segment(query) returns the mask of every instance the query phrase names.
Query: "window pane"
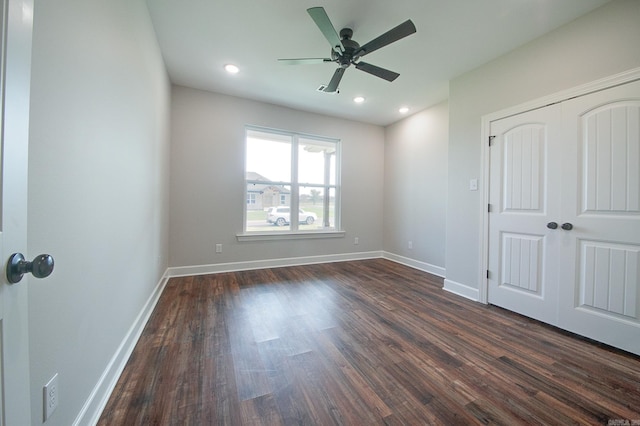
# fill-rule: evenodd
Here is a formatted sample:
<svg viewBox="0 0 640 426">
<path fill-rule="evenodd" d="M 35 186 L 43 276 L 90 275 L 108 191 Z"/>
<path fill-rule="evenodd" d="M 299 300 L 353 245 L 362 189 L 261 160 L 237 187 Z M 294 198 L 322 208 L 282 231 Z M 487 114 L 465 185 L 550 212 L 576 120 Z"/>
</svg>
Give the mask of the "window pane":
<svg viewBox="0 0 640 426">
<path fill-rule="evenodd" d="M 261 232 L 285 229 L 290 229 L 288 211 L 291 198 L 291 190 L 290 186 L 282 185 L 274 185 L 268 182 L 266 183 L 246 183 L 247 198 L 246 215 L 246 231 Z M 286 223 L 280 222 L 280 227 L 274 223 L 277 218 L 270 222 L 269 213 L 283 213 L 283 211 L 276 212 L 270 210 L 282 207 L 286 208 L 287 217 L 284 217 Z"/>
<path fill-rule="evenodd" d="M 248 180 L 261 180 L 277 182 L 291 182 L 291 137 L 274 134 L 272 135 L 267 133 L 247 130 L 246 153 L 246 168 Z"/>
<path fill-rule="evenodd" d="M 325 189 L 321 187 L 300 187 L 299 205 L 301 210 L 299 218 L 301 230 L 311 230 L 335 228 L 335 189 L 329 190 L 329 199 L 325 201 Z"/>
<path fill-rule="evenodd" d="M 304 183 L 323 184 L 335 184 L 335 167 L 336 147 L 336 143 L 300 138 L 298 150 L 298 182 L 302 184 Z M 325 175 L 327 172 L 329 176 L 325 183 Z"/>
</svg>

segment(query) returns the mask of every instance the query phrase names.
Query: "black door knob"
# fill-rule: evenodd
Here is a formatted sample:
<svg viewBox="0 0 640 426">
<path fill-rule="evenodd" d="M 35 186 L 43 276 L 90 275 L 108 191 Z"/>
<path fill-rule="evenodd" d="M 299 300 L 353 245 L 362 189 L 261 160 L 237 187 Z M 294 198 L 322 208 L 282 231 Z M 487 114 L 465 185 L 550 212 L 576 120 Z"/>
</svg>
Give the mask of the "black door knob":
<svg viewBox="0 0 640 426">
<path fill-rule="evenodd" d="M 555 222 L 550 222 L 546 224 L 547 228 L 552 229 L 556 229 L 558 228 L 558 224 Z"/>
<path fill-rule="evenodd" d="M 561 228 L 564 230 L 571 230 L 573 229 L 573 225 L 570 223 L 565 223 L 561 225 Z"/>
<path fill-rule="evenodd" d="M 52 256 L 47 254 L 43 254 L 36 256 L 32 262 L 26 261 L 24 257 L 21 253 L 15 253 L 10 256 L 7 264 L 6 273 L 9 283 L 13 284 L 19 282 L 25 273 L 32 273 L 35 278 L 44 278 L 48 276 L 52 273 L 54 266 L 54 260 Z"/>
</svg>

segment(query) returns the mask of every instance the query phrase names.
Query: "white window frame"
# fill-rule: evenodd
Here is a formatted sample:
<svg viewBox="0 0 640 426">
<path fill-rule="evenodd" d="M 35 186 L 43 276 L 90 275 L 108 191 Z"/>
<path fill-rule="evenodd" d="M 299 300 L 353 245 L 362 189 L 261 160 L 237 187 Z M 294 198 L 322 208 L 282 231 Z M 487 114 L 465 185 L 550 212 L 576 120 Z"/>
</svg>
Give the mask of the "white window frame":
<svg viewBox="0 0 640 426">
<path fill-rule="evenodd" d="M 299 230 L 298 214 L 290 214 L 290 230 L 284 231 L 247 231 L 247 224 L 246 219 L 248 203 L 244 202 L 243 221 L 243 232 L 236 235 L 239 241 L 275 240 L 288 239 L 321 238 L 344 237 L 345 233 L 341 228 L 341 147 L 341 141 L 338 139 L 296 132 L 292 132 L 248 125 L 245 128 L 244 146 L 245 150 L 245 169 L 243 174 L 244 182 L 245 200 L 247 200 L 247 183 L 251 183 L 246 177 L 246 141 L 248 132 L 255 131 L 291 137 L 291 182 L 277 182 L 278 185 L 290 185 L 291 189 L 289 206 L 291 212 L 297 212 L 299 208 L 300 186 L 324 188 L 325 193 L 330 190 L 335 190 L 335 202 L 334 227 L 309 230 Z M 336 148 L 335 175 L 335 183 L 324 182 L 324 184 L 309 184 L 299 185 L 298 178 L 298 147 L 300 138 L 308 140 L 316 140 L 320 142 L 327 142 L 334 143 Z"/>
</svg>

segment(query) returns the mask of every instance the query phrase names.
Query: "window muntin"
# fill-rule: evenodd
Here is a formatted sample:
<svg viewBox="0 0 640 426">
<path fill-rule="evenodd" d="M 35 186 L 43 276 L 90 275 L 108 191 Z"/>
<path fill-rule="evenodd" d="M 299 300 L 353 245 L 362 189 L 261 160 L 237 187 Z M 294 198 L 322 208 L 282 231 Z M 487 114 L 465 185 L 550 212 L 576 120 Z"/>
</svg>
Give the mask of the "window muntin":
<svg viewBox="0 0 640 426">
<path fill-rule="evenodd" d="M 316 232 L 334 231 L 339 228 L 339 140 L 251 127 L 246 128 L 245 174 L 246 199 L 250 200 L 250 194 L 255 194 L 252 202 L 247 202 L 245 212 L 244 233 Z M 299 211 L 291 215 L 290 211 Z"/>
</svg>

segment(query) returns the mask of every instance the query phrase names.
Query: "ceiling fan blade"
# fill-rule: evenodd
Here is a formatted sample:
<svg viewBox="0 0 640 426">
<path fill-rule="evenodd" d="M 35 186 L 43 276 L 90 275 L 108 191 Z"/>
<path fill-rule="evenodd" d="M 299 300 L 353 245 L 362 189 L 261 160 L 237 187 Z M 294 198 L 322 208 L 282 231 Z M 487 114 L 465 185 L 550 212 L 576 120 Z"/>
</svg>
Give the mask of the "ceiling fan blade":
<svg viewBox="0 0 640 426">
<path fill-rule="evenodd" d="M 330 44 L 335 52 L 342 54 L 344 52 L 344 48 L 335 29 L 323 7 L 313 7 L 306 10 Z"/>
<path fill-rule="evenodd" d="M 336 92 L 338 88 L 340 82 L 345 71 L 345 69 L 341 67 L 339 67 L 335 71 L 331 80 L 328 85 L 323 91 L 329 93 Z"/>
<path fill-rule="evenodd" d="M 278 61 L 286 65 L 297 65 L 316 64 L 328 62 L 334 62 L 328 58 L 296 58 L 294 59 L 278 59 Z"/>
<path fill-rule="evenodd" d="M 355 67 L 360 70 L 381 78 L 391 82 L 395 80 L 400 74 L 368 63 L 360 62 L 356 64 L 355 63 Z"/>
<path fill-rule="evenodd" d="M 362 46 L 354 52 L 354 56 L 363 56 L 401 39 L 416 32 L 415 26 L 411 20 L 408 20 Z"/>
</svg>

